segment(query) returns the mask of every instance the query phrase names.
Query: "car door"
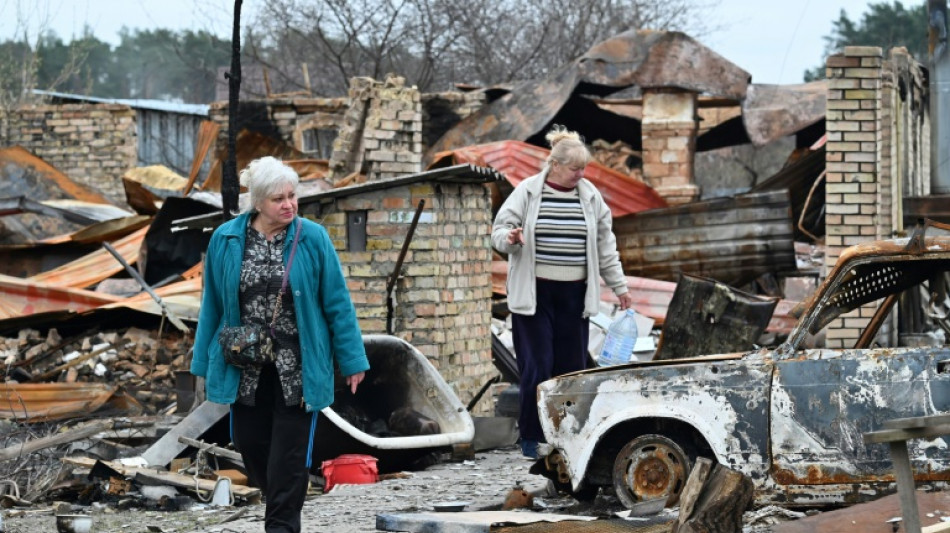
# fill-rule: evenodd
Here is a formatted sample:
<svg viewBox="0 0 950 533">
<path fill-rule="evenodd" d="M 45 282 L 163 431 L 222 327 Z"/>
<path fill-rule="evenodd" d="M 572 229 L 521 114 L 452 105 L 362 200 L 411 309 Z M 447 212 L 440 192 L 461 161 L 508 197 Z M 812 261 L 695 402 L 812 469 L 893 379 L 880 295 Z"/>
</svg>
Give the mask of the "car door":
<svg viewBox="0 0 950 533">
<path fill-rule="evenodd" d="M 950 359 L 948 349 L 917 348 L 859 350 L 808 350 L 799 352 L 795 358 L 777 362 L 773 379 L 770 428 L 773 475 L 779 485 L 826 485 L 873 481 L 893 473 L 886 445 L 864 445 L 863 433 L 880 428 L 885 420 L 934 414 L 950 409 L 950 377 L 942 361 Z M 947 469 L 950 457 L 943 442 L 917 443 L 911 455 L 918 470 Z"/>
</svg>

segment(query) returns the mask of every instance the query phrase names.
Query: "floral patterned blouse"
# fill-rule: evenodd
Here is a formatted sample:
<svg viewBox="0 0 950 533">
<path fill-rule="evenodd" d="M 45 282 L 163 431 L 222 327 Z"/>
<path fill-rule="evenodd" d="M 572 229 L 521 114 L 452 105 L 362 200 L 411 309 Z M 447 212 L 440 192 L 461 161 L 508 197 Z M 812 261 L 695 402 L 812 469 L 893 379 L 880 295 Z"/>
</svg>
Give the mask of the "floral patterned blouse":
<svg viewBox="0 0 950 533">
<path fill-rule="evenodd" d="M 246 230 L 246 242 L 240 279 L 240 306 L 242 323 L 269 326 L 281 286 L 284 270 L 282 258 L 287 232 L 286 228 L 269 241 L 249 223 Z M 275 363 L 286 405 L 298 405 L 302 403 L 302 387 L 300 347 L 292 291 L 288 283 L 274 328 L 276 357 Z M 237 402 L 253 407 L 261 372 L 260 368 L 249 367 L 242 371 Z"/>
</svg>

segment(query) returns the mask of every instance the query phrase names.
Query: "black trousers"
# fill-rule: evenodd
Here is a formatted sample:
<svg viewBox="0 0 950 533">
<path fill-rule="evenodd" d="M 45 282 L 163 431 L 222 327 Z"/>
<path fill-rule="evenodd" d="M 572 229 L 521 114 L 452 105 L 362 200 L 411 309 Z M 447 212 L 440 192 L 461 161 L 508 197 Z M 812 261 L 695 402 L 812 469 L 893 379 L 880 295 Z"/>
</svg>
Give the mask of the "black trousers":
<svg viewBox="0 0 950 533">
<path fill-rule="evenodd" d="M 301 529 L 301 512 L 306 496 L 309 479 L 309 461 L 317 413 L 307 413 L 303 407 L 285 405 L 277 373 L 273 365 L 268 365 L 262 371 L 256 394 L 256 406 L 232 404 L 231 417 L 231 427 L 232 439 L 243 460 L 250 482 L 261 489 L 265 502 L 265 533 L 299 533 Z"/>
<path fill-rule="evenodd" d="M 537 405 L 537 386 L 543 381 L 562 374 L 585 369 L 588 357 L 589 321 L 583 317 L 586 282 L 562 282 L 539 279 L 536 283 L 537 302 L 535 316 L 512 314 L 513 340 L 520 374 L 519 393 L 520 406 L 519 431 L 522 440 L 545 442 L 540 424 Z"/>
</svg>

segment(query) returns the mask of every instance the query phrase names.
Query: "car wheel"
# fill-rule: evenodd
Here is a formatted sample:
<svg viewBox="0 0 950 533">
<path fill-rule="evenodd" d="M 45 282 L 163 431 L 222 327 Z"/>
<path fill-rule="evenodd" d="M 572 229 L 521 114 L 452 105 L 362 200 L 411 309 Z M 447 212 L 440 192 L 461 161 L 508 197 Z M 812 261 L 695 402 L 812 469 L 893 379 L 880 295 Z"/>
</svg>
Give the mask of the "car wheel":
<svg viewBox="0 0 950 533">
<path fill-rule="evenodd" d="M 612 478 L 616 494 L 623 505 L 629 509 L 639 501 L 665 498 L 668 506 L 676 503 L 685 484 L 689 470 L 688 456 L 676 442 L 662 435 L 648 434 L 633 439 L 622 448 L 615 459 Z"/>
</svg>

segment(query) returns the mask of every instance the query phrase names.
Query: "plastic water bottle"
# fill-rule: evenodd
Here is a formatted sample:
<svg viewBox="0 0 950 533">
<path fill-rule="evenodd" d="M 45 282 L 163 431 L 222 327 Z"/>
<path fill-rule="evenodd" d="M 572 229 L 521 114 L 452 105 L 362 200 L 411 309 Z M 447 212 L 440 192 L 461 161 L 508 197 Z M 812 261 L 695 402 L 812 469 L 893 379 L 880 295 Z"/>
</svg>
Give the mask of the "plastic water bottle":
<svg viewBox="0 0 950 533">
<path fill-rule="evenodd" d="M 627 309 L 625 313 L 613 322 L 609 326 L 602 350 L 597 363 L 601 366 L 607 366 L 628 363 L 631 359 L 638 334 L 635 313 L 633 309 Z"/>
</svg>

